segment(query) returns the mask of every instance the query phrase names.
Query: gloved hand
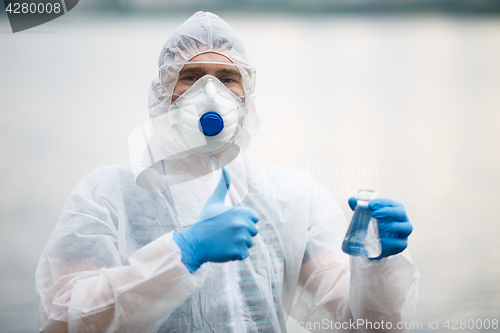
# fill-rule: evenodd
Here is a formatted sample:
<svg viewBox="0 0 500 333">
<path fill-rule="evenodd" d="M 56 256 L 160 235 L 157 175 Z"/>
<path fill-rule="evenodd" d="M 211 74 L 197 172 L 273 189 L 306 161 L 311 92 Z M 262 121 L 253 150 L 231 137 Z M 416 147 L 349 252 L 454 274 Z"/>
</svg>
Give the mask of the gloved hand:
<svg viewBox="0 0 500 333">
<path fill-rule="evenodd" d="M 190 273 L 195 272 L 204 262 L 225 262 L 233 260 L 243 260 L 249 255 L 248 250 L 253 244 L 252 237 L 259 233 L 255 224 L 259 219 L 258 213 L 248 207 L 234 206 L 225 206 L 224 201 L 231 181 L 229 173 L 224 167 L 222 176 L 216 188 L 205 204 L 197 219 L 197 223 L 178 232 L 174 232 L 173 238 L 181 250 L 183 260 Z"/>
<path fill-rule="evenodd" d="M 397 202 L 389 199 L 381 198 L 370 200 L 368 208 L 372 210 L 371 215 L 372 217 L 377 219 L 382 249 L 382 254 L 378 257 L 369 259 L 378 260 L 402 252 L 407 246 L 407 240 L 413 229 L 412 225 L 408 220 L 404 206 Z M 348 201 L 350 208 L 354 211 L 357 204 L 357 198 L 351 197 Z"/>
</svg>

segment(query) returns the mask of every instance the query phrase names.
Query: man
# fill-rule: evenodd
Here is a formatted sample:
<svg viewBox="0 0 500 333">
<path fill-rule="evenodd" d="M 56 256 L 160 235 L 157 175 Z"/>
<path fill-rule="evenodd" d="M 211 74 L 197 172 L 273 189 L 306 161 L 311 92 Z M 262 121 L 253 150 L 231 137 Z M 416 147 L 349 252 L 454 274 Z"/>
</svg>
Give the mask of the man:
<svg viewBox="0 0 500 333">
<path fill-rule="evenodd" d="M 379 220 L 383 252 L 376 258 L 349 257 L 339 250 L 347 224 L 340 208 L 330 193 L 304 173 L 262 164 L 244 153 L 259 124 L 254 98 L 255 72 L 249 65 L 243 43 L 229 25 L 214 14 L 198 12 L 181 25 L 166 42 L 159 59 L 160 73 L 150 89 L 150 123 L 131 135 L 131 154 L 137 157 L 128 163 L 100 168 L 84 178 L 72 192 L 43 254 L 36 272 L 40 332 L 285 332 L 288 316 L 292 316 L 312 331 L 338 331 L 351 332 L 376 330 L 403 331 L 405 322 L 411 320 L 415 310 L 418 274 L 403 251 L 412 228 L 401 205 L 386 198 L 370 202 L 371 214 Z M 350 200 L 352 209 L 356 200 Z"/>
</svg>

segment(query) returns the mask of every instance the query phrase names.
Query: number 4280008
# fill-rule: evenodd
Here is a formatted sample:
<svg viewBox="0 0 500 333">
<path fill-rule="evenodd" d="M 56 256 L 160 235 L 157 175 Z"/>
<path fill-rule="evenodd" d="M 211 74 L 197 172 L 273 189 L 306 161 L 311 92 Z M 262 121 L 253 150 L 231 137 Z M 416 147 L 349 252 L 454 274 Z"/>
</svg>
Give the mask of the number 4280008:
<svg viewBox="0 0 500 333">
<path fill-rule="evenodd" d="M 56 14 L 61 12 L 61 4 L 59 3 L 51 4 L 53 3 L 9 3 L 6 10 L 9 14 L 29 14 L 27 13 L 36 14 L 42 14 L 46 13 L 47 14 L 56 13 Z"/>
<path fill-rule="evenodd" d="M 475 319 L 477 320 L 471 319 L 468 320 L 464 319 L 449 319 L 445 322 L 444 327 L 448 329 L 457 329 L 455 330 L 462 329 L 499 329 L 499 319 Z"/>
</svg>

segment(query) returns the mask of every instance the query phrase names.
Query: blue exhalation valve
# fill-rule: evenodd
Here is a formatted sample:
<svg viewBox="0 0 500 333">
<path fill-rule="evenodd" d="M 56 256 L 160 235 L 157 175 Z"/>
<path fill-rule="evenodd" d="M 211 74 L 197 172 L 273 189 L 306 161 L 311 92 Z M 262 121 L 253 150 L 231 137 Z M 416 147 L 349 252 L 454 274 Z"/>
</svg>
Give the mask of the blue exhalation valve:
<svg viewBox="0 0 500 333">
<path fill-rule="evenodd" d="M 216 112 L 211 111 L 207 112 L 200 117 L 199 124 L 200 130 L 204 135 L 209 136 L 214 136 L 218 134 L 222 131 L 224 127 L 224 123 L 222 117 Z"/>
</svg>

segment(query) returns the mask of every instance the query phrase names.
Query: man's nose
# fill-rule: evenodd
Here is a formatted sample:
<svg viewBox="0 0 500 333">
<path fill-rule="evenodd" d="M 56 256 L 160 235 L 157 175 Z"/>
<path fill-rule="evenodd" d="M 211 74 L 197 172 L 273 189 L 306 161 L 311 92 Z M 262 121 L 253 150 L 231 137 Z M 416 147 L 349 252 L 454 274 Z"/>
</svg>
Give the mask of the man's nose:
<svg viewBox="0 0 500 333">
<path fill-rule="evenodd" d="M 208 101 L 214 101 L 217 93 L 217 88 L 213 79 L 209 79 L 206 84 L 205 89 Z"/>
</svg>

